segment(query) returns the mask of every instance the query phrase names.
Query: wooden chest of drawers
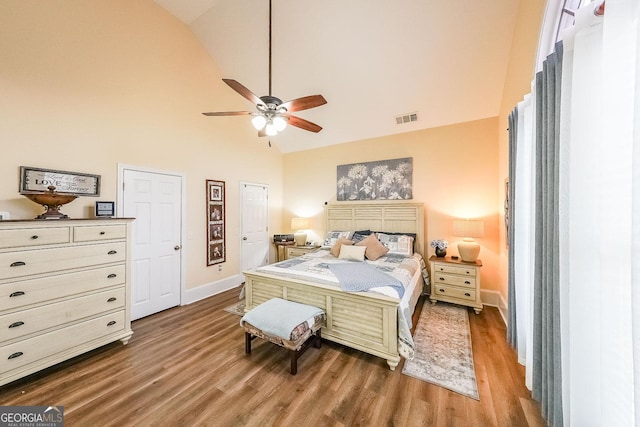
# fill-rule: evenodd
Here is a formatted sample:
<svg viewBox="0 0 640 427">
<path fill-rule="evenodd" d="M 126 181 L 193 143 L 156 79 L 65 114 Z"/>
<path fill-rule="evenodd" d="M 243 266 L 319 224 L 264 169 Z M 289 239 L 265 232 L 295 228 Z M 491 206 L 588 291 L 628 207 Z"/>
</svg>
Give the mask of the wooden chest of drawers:
<svg viewBox="0 0 640 427">
<path fill-rule="evenodd" d="M 53 220 L 0 221 L 0 385 L 7 383 L 111 342 L 119 340 L 126 344 L 133 333 L 130 324 L 130 247 L 131 219 Z"/>
<path fill-rule="evenodd" d="M 438 301 L 443 301 L 473 307 L 476 313 L 479 314 L 483 307 L 480 295 L 480 267 L 483 265 L 479 259 L 474 263 L 468 263 L 457 260 L 453 260 L 449 257 L 442 258 L 431 256 L 429 260 L 431 269 L 432 282 L 430 299 L 434 304 Z"/>
</svg>

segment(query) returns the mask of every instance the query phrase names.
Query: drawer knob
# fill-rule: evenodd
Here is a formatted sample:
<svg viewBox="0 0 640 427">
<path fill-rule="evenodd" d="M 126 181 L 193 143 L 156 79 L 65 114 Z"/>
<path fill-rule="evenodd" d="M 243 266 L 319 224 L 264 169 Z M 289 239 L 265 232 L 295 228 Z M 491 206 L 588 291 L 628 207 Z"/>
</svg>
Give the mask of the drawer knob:
<svg viewBox="0 0 640 427">
<path fill-rule="evenodd" d="M 113 273 L 110 274 L 106 277 L 109 278 L 113 278 L 117 277 L 117 274 Z"/>
<path fill-rule="evenodd" d="M 470 281 L 465 281 L 465 284 L 471 284 Z"/>
<path fill-rule="evenodd" d="M 31 238 L 32 239 L 34 240 L 39 238 L 39 236 L 37 235 L 32 235 Z"/>
<path fill-rule="evenodd" d="M 14 262 L 9 266 L 12 267 L 25 266 L 26 264 L 27 263 L 20 261 L 16 261 L 18 262 Z"/>
<path fill-rule="evenodd" d="M 115 250 L 111 250 L 107 253 L 110 255 L 117 254 L 117 251 Z"/>
<path fill-rule="evenodd" d="M 109 302 L 113 302 L 117 300 L 117 298 L 115 297 L 111 297 L 106 301 Z"/>
<path fill-rule="evenodd" d="M 108 322 L 107 326 L 112 326 L 116 324 L 116 321 L 111 320 L 113 321 Z"/>
<path fill-rule="evenodd" d="M 441 277 L 439 277 L 439 280 L 444 281 L 445 281 L 445 278 Z"/>
<path fill-rule="evenodd" d="M 16 297 L 20 296 L 25 295 L 25 292 L 21 291 L 18 291 L 11 293 L 9 297 L 12 298 L 12 297 Z"/>
<path fill-rule="evenodd" d="M 10 325 L 9 324 L 9 328 L 14 328 L 24 325 L 24 322 L 20 321 L 16 322 L 15 322 Z"/>
<path fill-rule="evenodd" d="M 470 297 L 471 296 L 470 293 L 465 293 L 465 296 Z"/>
<path fill-rule="evenodd" d="M 445 293 L 445 290 L 441 288 L 440 291 L 440 292 Z"/>
<path fill-rule="evenodd" d="M 8 361 L 9 360 L 19 357 L 23 355 L 23 352 L 16 352 L 12 354 L 8 357 Z"/>
<path fill-rule="evenodd" d="M 101 235 L 105 235 L 106 234 L 105 231 L 100 231 L 99 234 Z"/>
</svg>

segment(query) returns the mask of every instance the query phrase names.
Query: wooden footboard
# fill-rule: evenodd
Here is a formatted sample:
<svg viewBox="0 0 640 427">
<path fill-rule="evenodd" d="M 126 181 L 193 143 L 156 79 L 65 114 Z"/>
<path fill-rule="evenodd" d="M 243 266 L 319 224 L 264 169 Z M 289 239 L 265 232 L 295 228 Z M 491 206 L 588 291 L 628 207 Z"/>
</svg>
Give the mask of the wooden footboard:
<svg viewBox="0 0 640 427">
<path fill-rule="evenodd" d="M 394 370 L 400 360 L 397 341 L 398 335 L 397 320 L 399 300 L 370 292 L 346 293 L 335 287 L 262 273 L 245 272 L 246 311 L 272 298 L 277 297 L 322 308 L 326 313 L 326 324 L 322 329 L 322 337 L 327 339 L 365 352 L 386 359 L 390 369 Z"/>
</svg>

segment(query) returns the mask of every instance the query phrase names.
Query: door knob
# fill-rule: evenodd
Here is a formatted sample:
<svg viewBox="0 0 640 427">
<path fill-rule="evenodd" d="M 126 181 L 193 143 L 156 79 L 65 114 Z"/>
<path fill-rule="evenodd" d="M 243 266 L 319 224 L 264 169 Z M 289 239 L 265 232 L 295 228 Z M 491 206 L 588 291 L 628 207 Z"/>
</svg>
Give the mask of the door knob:
<svg viewBox="0 0 640 427">
<path fill-rule="evenodd" d="M 175 250 L 177 251 L 181 249 L 181 246 L 179 245 L 175 245 L 174 247 L 174 251 Z"/>
<path fill-rule="evenodd" d="M 243 237 L 243 240 L 246 241 L 247 239 L 247 237 Z"/>
</svg>

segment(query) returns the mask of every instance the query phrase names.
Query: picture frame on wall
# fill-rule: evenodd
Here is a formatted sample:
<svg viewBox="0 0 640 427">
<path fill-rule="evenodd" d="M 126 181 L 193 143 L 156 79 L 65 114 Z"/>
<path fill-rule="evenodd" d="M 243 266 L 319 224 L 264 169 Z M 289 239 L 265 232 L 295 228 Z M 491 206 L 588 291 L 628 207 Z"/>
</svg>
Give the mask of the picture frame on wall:
<svg viewBox="0 0 640 427">
<path fill-rule="evenodd" d="M 413 157 L 347 164 L 337 166 L 336 201 L 371 200 L 409 200 L 413 198 Z"/>
<path fill-rule="evenodd" d="M 207 209 L 207 266 L 219 264 L 226 261 L 226 248 L 225 241 L 226 237 L 225 226 L 225 182 L 223 181 L 206 179 Z"/>
</svg>

